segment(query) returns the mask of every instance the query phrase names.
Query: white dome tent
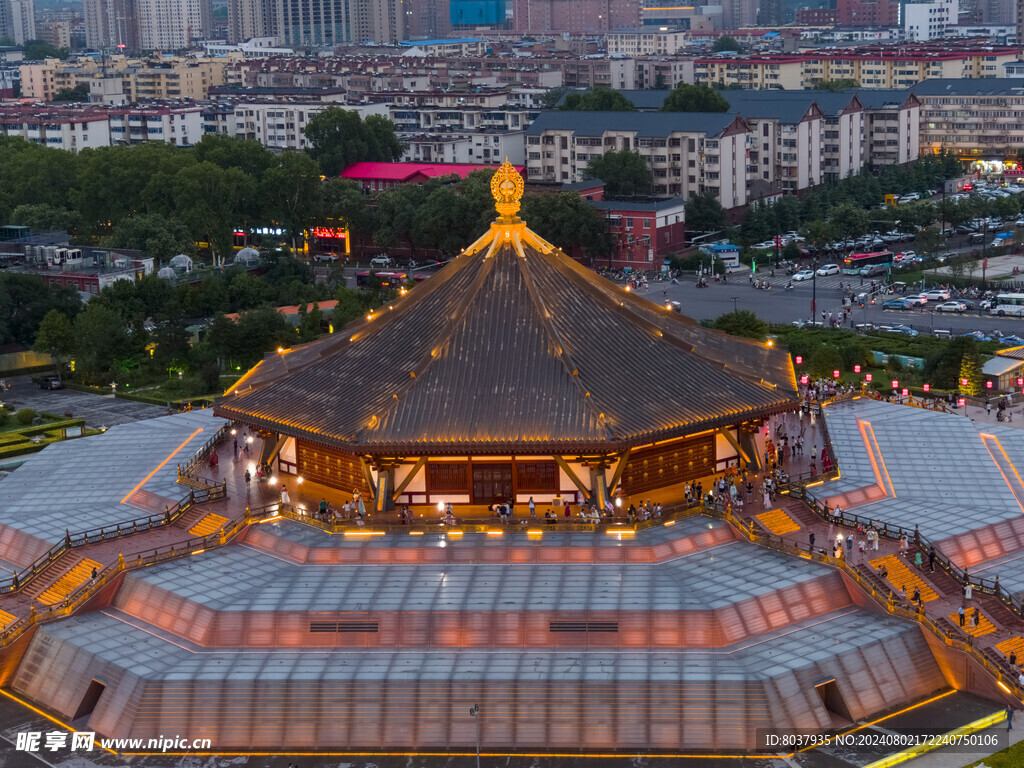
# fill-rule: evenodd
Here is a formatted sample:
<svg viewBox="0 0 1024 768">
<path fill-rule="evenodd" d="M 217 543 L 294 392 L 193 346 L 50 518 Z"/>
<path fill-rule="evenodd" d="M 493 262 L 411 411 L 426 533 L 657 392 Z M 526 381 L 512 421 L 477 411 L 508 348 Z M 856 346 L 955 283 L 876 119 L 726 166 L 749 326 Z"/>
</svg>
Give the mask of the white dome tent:
<svg viewBox="0 0 1024 768">
<path fill-rule="evenodd" d="M 171 268 L 175 269 L 177 271 L 183 271 L 187 273 L 191 272 L 193 267 L 193 262 L 191 258 L 184 254 L 179 254 L 172 258 L 169 263 Z"/>
<path fill-rule="evenodd" d="M 259 263 L 260 259 L 260 254 L 255 248 L 249 247 L 245 247 L 236 253 L 233 263 L 242 265 L 249 266 Z"/>
<path fill-rule="evenodd" d="M 177 278 L 177 274 L 173 268 L 169 267 L 163 267 L 158 271 L 157 276 L 162 279 L 173 280 Z"/>
</svg>

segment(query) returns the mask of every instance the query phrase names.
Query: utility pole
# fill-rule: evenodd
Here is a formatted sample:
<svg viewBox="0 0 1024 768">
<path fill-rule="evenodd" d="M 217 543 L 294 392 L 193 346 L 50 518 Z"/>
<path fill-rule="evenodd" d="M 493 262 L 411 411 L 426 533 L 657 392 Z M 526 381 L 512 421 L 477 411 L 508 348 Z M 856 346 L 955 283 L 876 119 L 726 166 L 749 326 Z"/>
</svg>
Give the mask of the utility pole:
<svg viewBox="0 0 1024 768">
<path fill-rule="evenodd" d="M 476 768 L 480 768 L 480 708 L 479 704 L 475 704 L 469 709 L 470 715 L 475 719 L 476 735 Z"/>
</svg>

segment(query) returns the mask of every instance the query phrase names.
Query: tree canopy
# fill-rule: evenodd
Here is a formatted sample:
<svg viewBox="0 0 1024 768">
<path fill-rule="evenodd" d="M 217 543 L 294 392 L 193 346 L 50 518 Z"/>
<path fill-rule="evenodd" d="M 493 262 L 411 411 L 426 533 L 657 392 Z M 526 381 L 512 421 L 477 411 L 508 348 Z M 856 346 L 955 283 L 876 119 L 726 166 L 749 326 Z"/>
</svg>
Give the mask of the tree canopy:
<svg viewBox="0 0 1024 768">
<path fill-rule="evenodd" d="M 609 152 L 592 158 L 583 172 L 584 179 L 598 178 L 604 182 L 606 194 L 629 196 L 650 194 L 653 183 L 653 175 L 644 157 L 637 152 L 626 150 Z"/>
<path fill-rule="evenodd" d="M 395 134 L 394 123 L 381 115 L 370 115 L 364 120 L 354 111 L 331 105 L 309 119 L 305 129 L 305 137 L 309 146 L 308 153 L 318 164 L 323 174 L 327 176 L 338 176 L 348 165 L 363 161 L 392 162 L 400 159 L 405 148 Z"/>
<path fill-rule="evenodd" d="M 725 228 L 727 224 L 727 214 L 712 192 L 704 192 L 692 196 L 686 203 L 685 216 L 688 231 L 710 232 L 719 231 Z"/>
<path fill-rule="evenodd" d="M 596 85 L 591 90 L 581 93 L 569 93 L 565 98 L 560 109 L 567 111 L 636 111 L 636 107 L 622 94 L 605 85 Z"/>
<path fill-rule="evenodd" d="M 721 35 L 715 42 L 713 46 L 713 52 L 719 52 L 738 51 L 742 50 L 742 46 L 734 37 L 727 35 Z"/>
<path fill-rule="evenodd" d="M 705 84 L 689 84 L 681 81 L 667 96 L 661 109 L 665 112 L 727 112 L 729 108 L 728 101 L 718 92 Z"/>
</svg>

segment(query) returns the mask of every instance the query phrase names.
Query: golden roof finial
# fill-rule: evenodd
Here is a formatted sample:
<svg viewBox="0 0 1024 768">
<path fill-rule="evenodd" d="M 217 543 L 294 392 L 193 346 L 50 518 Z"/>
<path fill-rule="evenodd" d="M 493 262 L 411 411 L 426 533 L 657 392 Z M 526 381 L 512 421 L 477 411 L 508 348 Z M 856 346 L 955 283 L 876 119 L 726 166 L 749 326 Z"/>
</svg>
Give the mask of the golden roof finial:
<svg viewBox="0 0 1024 768">
<path fill-rule="evenodd" d="M 520 208 L 520 202 L 524 189 L 524 182 L 522 177 L 510 163 L 507 158 L 495 173 L 491 181 L 491 191 L 495 201 L 495 207 L 499 215 L 499 221 L 510 222 L 518 221 L 516 215 Z"/>
</svg>

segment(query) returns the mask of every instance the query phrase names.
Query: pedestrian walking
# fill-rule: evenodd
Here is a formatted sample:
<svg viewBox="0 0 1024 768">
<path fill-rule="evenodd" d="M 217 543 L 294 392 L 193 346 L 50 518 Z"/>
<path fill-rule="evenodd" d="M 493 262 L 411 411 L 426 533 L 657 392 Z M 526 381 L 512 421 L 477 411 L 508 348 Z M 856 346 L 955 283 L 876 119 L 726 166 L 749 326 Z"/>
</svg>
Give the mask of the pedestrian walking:
<svg viewBox="0 0 1024 768">
<path fill-rule="evenodd" d="M 290 498 L 289 493 L 287 487 L 282 482 L 281 493 L 281 503 L 286 505 L 290 505 Z"/>
<path fill-rule="evenodd" d="M 915 586 L 912 601 L 920 607 L 922 603 L 920 589 Z"/>
<path fill-rule="evenodd" d="M 980 611 L 976 606 L 972 613 L 972 627 L 978 627 L 980 623 Z"/>
<path fill-rule="evenodd" d="M 244 474 L 244 480 L 248 490 L 251 480 L 251 476 L 250 472 L 247 468 Z"/>
<path fill-rule="evenodd" d="M 915 568 L 918 570 L 921 570 L 923 563 L 921 551 L 919 550 L 915 552 L 914 561 Z"/>
<path fill-rule="evenodd" d="M 812 530 L 808 535 L 809 541 L 809 547 L 812 551 L 815 543 L 815 534 Z"/>
<path fill-rule="evenodd" d="M 535 502 L 532 496 L 529 499 L 528 504 L 530 516 L 536 518 L 536 507 Z"/>
<path fill-rule="evenodd" d="M 1017 657 L 1015 652 L 1011 652 L 1008 658 L 1008 662 L 1011 667 L 1015 667 L 1017 662 Z"/>
<path fill-rule="evenodd" d="M 930 572 L 934 573 L 934 565 L 936 557 L 936 551 L 933 545 L 929 551 L 928 557 L 929 567 Z"/>
<path fill-rule="evenodd" d="M 1014 712 L 1012 705 L 1008 705 L 1006 709 L 1006 713 L 1007 731 L 1011 731 Z"/>
<path fill-rule="evenodd" d="M 847 536 L 846 544 L 848 553 L 852 553 L 854 538 L 852 533 Z"/>
<path fill-rule="evenodd" d="M 958 614 L 959 624 L 962 629 L 965 625 L 965 620 L 966 616 L 964 607 L 962 605 L 958 610 Z"/>
<path fill-rule="evenodd" d="M 969 582 L 964 587 L 963 593 L 965 600 L 969 602 L 972 598 L 973 589 L 973 585 Z"/>
</svg>

